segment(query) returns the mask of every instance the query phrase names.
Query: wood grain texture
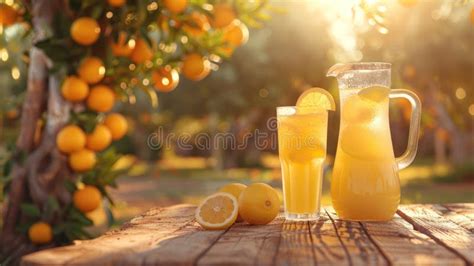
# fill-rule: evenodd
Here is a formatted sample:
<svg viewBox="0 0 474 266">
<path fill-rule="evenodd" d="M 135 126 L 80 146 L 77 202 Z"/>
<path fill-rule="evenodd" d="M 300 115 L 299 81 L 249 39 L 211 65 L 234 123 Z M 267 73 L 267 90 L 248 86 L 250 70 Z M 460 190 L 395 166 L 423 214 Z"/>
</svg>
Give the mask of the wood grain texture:
<svg viewBox="0 0 474 266">
<path fill-rule="evenodd" d="M 282 228 L 280 238 L 277 255 L 274 261 L 276 265 L 315 265 L 316 258 L 313 247 L 311 237 L 309 233 L 309 222 L 301 222 L 285 221 Z"/>
<path fill-rule="evenodd" d="M 227 265 L 246 265 L 250 264 L 263 265 L 268 265 L 273 263 L 273 259 L 276 255 L 284 219 L 279 217 L 269 224 L 264 226 L 250 226 L 245 223 L 237 223 L 226 232 L 197 262 L 198 265 L 220 264 L 224 263 Z"/>
<path fill-rule="evenodd" d="M 363 222 L 339 220 L 332 207 L 326 208 L 318 221 L 306 222 L 285 221 L 282 215 L 266 226 L 252 226 L 245 223 L 237 223 L 227 230 L 213 231 L 203 230 L 194 220 L 195 205 L 178 205 L 165 208 L 153 209 L 125 224 L 121 229 L 111 231 L 96 239 L 78 242 L 74 245 L 42 251 L 22 257 L 21 265 L 62 265 L 73 264 L 96 265 L 278 265 L 408 265 L 416 264 L 421 265 L 444 264 L 452 265 L 473 264 L 474 239 L 472 229 L 472 219 L 474 212 L 474 204 L 446 204 L 442 205 L 402 205 L 394 219 L 388 222 Z"/>
<path fill-rule="evenodd" d="M 127 256 L 153 248 L 160 240 L 183 227 L 192 221 L 194 214 L 195 206 L 189 205 L 177 205 L 163 209 L 152 209 L 143 215 L 133 219 L 118 230 L 113 230 L 98 238 L 86 241 L 81 241 L 74 245 L 46 250 L 31 254 L 23 257 L 21 263 L 23 265 L 41 265 L 92 264 L 112 264 L 121 262 Z"/>
<path fill-rule="evenodd" d="M 388 265 L 387 261 L 380 252 L 375 244 L 371 240 L 360 223 L 355 221 L 348 221 L 340 220 L 332 207 L 325 208 L 328 215 L 332 220 L 340 240 L 349 254 L 349 260 L 352 265 Z"/>
<path fill-rule="evenodd" d="M 474 234 L 470 231 L 446 217 L 434 207 L 429 205 L 406 205 L 400 207 L 397 213 L 404 219 L 413 225 L 414 229 L 430 237 L 439 244 L 444 246 L 456 254 L 468 264 L 474 264 Z"/>
<path fill-rule="evenodd" d="M 463 265 L 464 261 L 444 247 L 438 244 L 428 236 L 413 229 L 412 225 L 397 215 L 391 221 L 382 223 L 378 222 L 363 222 L 362 224 L 371 238 L 383 252 L 392 265 L 411 265 L 415 264 L 422 265 Z"/>
<path fill-rule="evenodd" d="M 332 220 L 328 216 L 326 212 L 323 209 L 319 220 L 315 221 L 309 222 L 310 230 L 310 236 L 311 236 L 316 263 L 319 265 L 350 265 L 350 258 L 347 249 L 344 247 L 335 227 Z"/>
</svg>

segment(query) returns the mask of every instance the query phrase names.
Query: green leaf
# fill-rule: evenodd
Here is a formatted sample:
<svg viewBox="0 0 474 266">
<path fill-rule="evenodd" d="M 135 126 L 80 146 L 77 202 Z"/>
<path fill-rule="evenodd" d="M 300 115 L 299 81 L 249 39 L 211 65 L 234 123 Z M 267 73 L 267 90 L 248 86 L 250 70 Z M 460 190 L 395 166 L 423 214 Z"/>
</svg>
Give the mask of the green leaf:
<svg viewBox="0 0 474 266">
<path fill-rule="evenodd" d="M 93 221 L 88 218 L 81 212 L 78 210 L 74 208 L 72 208 L 69 213 L 69 216 L 70 220 L 74 221 L 84 226 L 89 226 L 93 225 Z"/>
<path fill-rule="evenodd" d="M 66 188 L 66 190 L 72 194 L 77 188 L 76 189 L 76 184 L 70 180 L 66 180 L 64 183 L 64 185 Z"/>
<path fill-rule="evenodd" d="M 22 203 L 20 207 L 22 211 L 22 213 L 32 218 L 39 218 L 41 215 L 41 213 L 39 209 L 36 205 L 28 203 Z"/>
<path fill-rule="evenodd" d="M 110 227 L 116 224 L 116 220 L 110 207 L 106 207 L 105 210 L 106 215 L 108 224 L 109 228 Z"/>
</svg>

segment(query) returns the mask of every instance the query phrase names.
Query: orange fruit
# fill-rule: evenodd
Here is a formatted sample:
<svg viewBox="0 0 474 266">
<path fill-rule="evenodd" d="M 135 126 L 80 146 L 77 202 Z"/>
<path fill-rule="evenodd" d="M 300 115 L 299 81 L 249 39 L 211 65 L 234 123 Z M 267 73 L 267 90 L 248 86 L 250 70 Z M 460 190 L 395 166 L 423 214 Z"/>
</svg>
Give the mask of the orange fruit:
<svg viewBox="0 0 474 266">
<path fill-rule="evenodd" d="M 117 42 L 111 42 L 112 53 L 116 56 L 125 56 L 123 57 L 129 56 L 132 52 L 134 48 L 136 43 L 134 39 L 131 39 L 126 42 L 126 33 L 124 32 L 120 32 L 119 35 Z"/>
<path fill-rule="evenodd" d="M 100 124 L 95 126 L 95 128 L 92 133 L 88 134 L 86 138 L 86 148 L 97 152 L 101 151 L 108 147 L 111 144 L 112 140 L 112 135 L 110 131 L 106 126 Z"/>
<path fill-rule="evenodd" d="M 112 135 L 112 139 L 114 140 L 118 140 L 120 139 L 127 133 L 128 129 L 128 125 L 127 121 L 123 115 L 116 113 L 112 113 L 107 115 L 104 121 L 104 125 L 109 129 Z"/>
<path fill-rule="evenodd" d="M 162 92 L 169 92 L 175 89 L 177 86 L 179 82 L 179 74 L 177 70 L 169 67 L 164 67 L 153 71 L 152 75 L 152 79 L 154 83 L 155 89 Z"/>
<path fill-rule="evenodd" d="M 28 233 L 29 238 L 32 243 L 37 244 L 46 244 L 52 241 L 53 235 L 52 229 L 50 225 L 48 223 L 42 222 L 36 222 L 29 228 Z"/>
<path fill-rule="evenodd" d="M 106 69 L 105 68 L 103 62 L 100 58 L 92 56 L 84 59 L 80 64 L 77 71 L 80 78 L 89 84 L 94 84 L 102 80 L 104 77 Z"/>
<path fill-rule="evenodd" d="M 164 0 L 163 3 L 166 8 L 167 9 L 171 12 L 175 14 L 176 14 L 180 13 L 186 9 L 188 2 L 187 0 Z"/>
<path fill-rule="evenodd" d="M 185 24 L 183 26 L 183 30 L 192 36 L 200 36 L 206 32 L 210 29 L 210 24 L 207 16 L 201 13 L 195 11 L 193 12 L 192 12 L 188 19 L 185 20 Z"/>
<path fill-rule="evenodd" d="M 134 62 L 138 64 L 143 63 L 146 61 L 152 60 L 153 56 L 153 53 L 151 49 L 144 39 L 137 39 L 133 50 L 130 55 L 130 59 Z"/>
<path fill-rule="evenodd" d="M 126 2 L 126 0 L 107 0 L 108 4 L 113 7 L 119 7 L 123 6 Z"/>
<path fill-rule="evenodd" d="M 96 209 L 100 206 L 102 196 L 100 191 L 95 186 L 87 185 L 80 189 L 75 191 L 73 195 L 73 203 L 75 207 L 79 210 L 84 213 L 90 212 Z"/>
<path fill-rule="evenodd" d="M 70 154 L 69 159 L 69 164 L 71 168 L 72 169 L 76 172 L 84 172 L 92 169 L 95 165 L 97 160 L 96 155 L 94 152 L 87 149 L 83 149 L 81 150 Z"/>
<path fill-rule="evenodd" d="M 87 97 L 89 93 L 89 88 L 88 84 L 81 79 L 76 76 L 68 76 L 63 83 L 61 87 L 61 92 L 63 97 L 67 100 L 73 102 L 77 102 L 82 101 L 87 98 Z"/>
<path fill-rule="evenodd" d="M 92 88 L 89 95 L 87 99 L 87 104 L 88 108 L 94 111 L 99 112 L 106 112 L 110 111 L 113 107 L 115 102 L 115 94 L 113 90 L 109 87 L 105 85 L 96 85 L 96 86 Z"/>
<path fill-rule="evenodd" d="M 307 90 L 299 96 L 296 105 L 297 107 L 320 108 L 326 110 L 335 110 L 335 102 L 332 96 L 328 91 L 321 88 L 312 88 Z"/>
<path fill-rule="evenodd" d="M 6 4 L 2 3 L 0 3 L 0 25 L 5 27 L 14 24 L 17 20 L 18 15 L 15 9 L 12 7 Z"/>
<path fill-rule="evenodd" d="M 227 57 L 231 57 L 235 51 L 234 46 L 228 44 L 224 44 L 224 45 L 218 48 L 219 53 L 224 56 Z"/>
<path fill-rule="evenodd" d="M 249 31 L 246 25 L 238 20 L 235 20 L 231 25 L 224 30 L 224 34 L 223 37 L 224 41 L 225 41 L 233 46 L 239 46 L 244 44 L 248 41 L 249 35 Z"/>
<path fill-rule="evenodd" d="M 100 35 L 101 30 L 96 20 L 92 18 L 88 17 L 82 17 L 75 20 L 72 24 L 70 30 L 70 34 L 72 39 L 79 44 L 84 45 L 90 45 L 96 42 Z"/>
<path fill-rule="evenodd" d="M 83 130 L 79 127 L 75 125 L 68 125 L 61 129 L 57 135 L 56 140 L 56 144 L 59 150 L 64 153 L 68 154 L 79 151 L 85 147 L 86 141 L 86 135 Z"/>
<path fill-rule="evenodd" d="M 245 188 L 247 188 L 247 186 L 243 184 L 237 183 L 232 183 L 224 186 L 219 189 L 219 192 L 224 192 L 232 194 L 237 200 L 239 199 L 240 195 Z M 239 214 L 236 220 L 238 222 L 244 221 L 243 220 L 242 218 Z"/>
<path fill-rule="evenodd" d="M 203 79 L 210 73 L 211 67 L 210 61 L 203 57 L 197 53 L 191 53 L 186 55 L 183 59 L 182 70 L 183 75 L 187 78 L 191 80 L 198 81 Z"/>
<path fill-rule="evenodd" d="M 6 118 L 10 120 L 14 120 L 18 118 L 19 114 L 19 112 L 17 108 L 13 108 L 9 110 L 5 113 Z"/>
<path fill-rule="evenodd" d="M 247 222 L 251 224 L 263 225 L 268 223 L 275 219 L 279 212 L 280 208 L 280 202 L 278 194 L 272 187 L 266 184 L 262 183 L 254 183 L 243 190 L 239 198 L 239 213 L 243 219 Z"/>
<path fill-rule="evenodd" d="M 213 13 L 212 26 L 216 28 L 224 28 L 230 25 L 236 18 L 236 14 L 234 10 L 230 5 L 223 3 L 219 4 L 214 5 L 213 9 Z"/>
<path fill-rule="evenodd" d="M 236 198 L 232 194 L 223 192 L 219 192 L 208 197 L 200 204 L 196 210 L 195 216 L 196 220 L 203 228 L 211 230 L 219 230 L 229 228 L 236 220 L 238 213 L 238 203 Z"/>
</svg>

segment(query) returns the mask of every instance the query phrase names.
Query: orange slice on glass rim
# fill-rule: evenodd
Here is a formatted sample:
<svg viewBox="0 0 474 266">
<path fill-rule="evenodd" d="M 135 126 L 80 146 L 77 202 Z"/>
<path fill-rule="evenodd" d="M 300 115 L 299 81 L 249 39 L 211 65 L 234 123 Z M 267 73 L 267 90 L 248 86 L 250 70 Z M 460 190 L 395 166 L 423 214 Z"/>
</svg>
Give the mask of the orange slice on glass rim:
<svg viewBox="0 0 474 266">
<path fill-rule="evenodd" d="M 296 106 L 299 108 L 308 108 L 312 109 L 315 108 L 334 111 L 336 107 L 334 99 L 330 93 L 326 90 L 319 88 L 315 87 L 307 90 L 301 94 L 297 101 Z"/>
<path fill-rule="evenodd" d="M 228 228 L 236 221 L 238 214 L 238 203 L 236 198 L 232 194 L 224 192 L 220 192 L 212 195 L 203 200 L 196 210 L 195 216 L 196 220 L 203 228 L 211 230 L 219 230 Z"/>
</svg>

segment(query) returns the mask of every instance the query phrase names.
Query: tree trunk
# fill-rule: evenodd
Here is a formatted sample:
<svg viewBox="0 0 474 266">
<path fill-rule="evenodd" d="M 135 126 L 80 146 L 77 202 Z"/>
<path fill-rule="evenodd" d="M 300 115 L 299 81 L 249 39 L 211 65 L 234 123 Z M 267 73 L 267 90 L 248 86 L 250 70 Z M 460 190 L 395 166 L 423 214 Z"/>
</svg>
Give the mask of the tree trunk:
<svg viewBox="0 0 474 266">
<path fill-rule="evenodd" d="M 70 176 L 65 157 L 56 149 L 55 138 L 57 132 L 69 119 L 70 105 L 63 100 L 60 94 L 60 86 L 64 74 L 51 75 L 48 71 L 52 63 L 42 51 L 33 46 L 30 50 L 30 61 L 26 97 L 22 107 L 21 128 L 16 144 L 16 150 L 14 156 L 14 165 L 11 173 L 12 181 L 4 205 L 3 219 L 4 223 L 1 238 L 2 255 L 3 259 L 10 259 L 14 262 L 22 255 L 39 249 L 30 243 L 26 236 L 17 232 L 16 227 L 26 219 L 20 208 L 21 204 L 25 202 L 33 203 L 42 211 L 48 196 L 56 197 L 61 205 L 69 202 L 70 197 L 64 187 L 64 178 Z M 59 0 L 38 0 L 30 2 L 33 15 L 34 42 L 45 39 L 52 32 L 51 27 L 55 12 L 62 12 L 66 7 L 66 2 Z M 47 119 L 46 125 L 43 130 L 40 143 L 35 146 L 34 137 L 38 122 L 46 111 Z"/>
</svg>

